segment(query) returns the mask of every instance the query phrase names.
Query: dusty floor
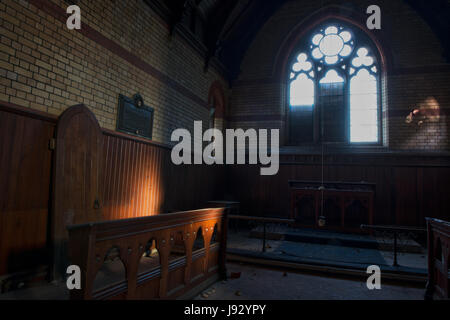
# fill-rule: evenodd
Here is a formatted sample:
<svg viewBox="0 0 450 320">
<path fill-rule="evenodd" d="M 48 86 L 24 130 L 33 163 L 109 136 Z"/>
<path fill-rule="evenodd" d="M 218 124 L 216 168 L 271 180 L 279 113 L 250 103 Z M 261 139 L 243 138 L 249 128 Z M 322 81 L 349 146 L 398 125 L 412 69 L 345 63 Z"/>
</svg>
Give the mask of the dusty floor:
<svg viewBox="0 0 450 320">
<path fill-rule="evenodd" d="M 408 287 L 389 284 L 383 284 L 383 278 L 381 274 L 381 290 L 369 290 L 366 285 L 366 281 L 362 281 L 328 277 L 308 274 L 294 273 L 257 267 L 249 265 L 244 265 L 232 263 L 227 263 L 228 273 L 241 272 L 240 277 L 236 279 L 230 279 L 226 281 L 218 282 L 202 292 L 194 299 L 201 300 L 300 300 L 306 299 L 309 300 L 423 300 L 425 288 Z"/>
</svg>

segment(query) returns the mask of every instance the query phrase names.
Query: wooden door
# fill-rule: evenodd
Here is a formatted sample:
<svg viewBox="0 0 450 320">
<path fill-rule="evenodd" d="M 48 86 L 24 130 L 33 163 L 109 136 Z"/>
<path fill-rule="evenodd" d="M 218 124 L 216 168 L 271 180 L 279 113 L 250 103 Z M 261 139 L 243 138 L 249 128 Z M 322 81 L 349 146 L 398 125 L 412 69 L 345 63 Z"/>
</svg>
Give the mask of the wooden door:
<svg viewBox="0 0 450 320">
<path fill-rule="evenodd" d="M 101 161 L 103 138 L 102 132 L 94 115 L 85 105 L 76 105 L 66 110 L 58 120 L 56 131 L 56 148 L 54 154 L 53 194 L 52 227 L 54 250 L 53 278 L 58 279 L 64 274 L 68 263 L 67 253 L 68 225 L 98 221 L 102 219 L 100 187 L 102 170 L 101 169 Z"/>
</svg>

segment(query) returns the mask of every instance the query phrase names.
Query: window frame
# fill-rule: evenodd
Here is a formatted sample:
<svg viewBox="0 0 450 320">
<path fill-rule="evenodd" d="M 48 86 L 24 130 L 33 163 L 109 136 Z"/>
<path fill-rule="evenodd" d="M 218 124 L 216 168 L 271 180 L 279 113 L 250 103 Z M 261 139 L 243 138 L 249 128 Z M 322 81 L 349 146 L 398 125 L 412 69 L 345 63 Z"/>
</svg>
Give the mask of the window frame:
<svg viewBox="0 0 450 320">
<path fill-rule="evenodd" d="M 312 146 L 324 144 L 345 147 L 360 147 L 383 146 L 384 142 L 383 130 L 385 125 L 383 117 L 383 95 L 382 76 L 384 72 L 382 63 L 381 54 L 376 46 L 364 30 L 357 26 L 339 19 L 329 19 L 324 21 L 312 28 L 299 39 L 293 49 L 287 61 L 287 67 L 285 77 L 286 81 L 286 125 L 287 137 L 286 141 L 288 146 Z M 376 77 L 377 83 L 377 124 L 378 138 L 376 142 L 351 142 L 350 111 L 350 81 L 352 77 L 349 73 L 351 66 L 351 61 L 355 56 L 358 49 L 363 47 L 367 48 L 374 61 L 373 65 L 378 69 L 375 74 L 370 72 L 370 68 L 366 68 L 370 73 Z M 309 61 L 313 64 L 314 75 L 314 100 L 312 116 L 313 126 L 312 141 L 299 142 L 294 139 L 291 131 L 292 119 L 292 113 L 290 101 L 290 91 L 291 81 L 290 76 L 293 65 L 297 60 L 298 55 L 303 52 L 306 53 Z M 321 117 L 322 107 L 319 102 L 320 92 L 320 81 L 327 71 L 334 69 L 344 78 L 344 133 L 345 141 L 341 142 L 331 142 L 321 141 L 322 131 Z M 352 34 L 352 38 L 355 42 L 351 54 L 345 58 L 343 62 L 338 62 L 333 65 L 320 64 L 319 59 L 315 59 L 312 55 L 311 41 L 314 35 L 332 25 L 339 27 L 343 27 Z M 322 70 L 317 70 L 320 65 L 322 66 Z M 346 65 L 346 69 L 342 69 L 342 65 Z M 355 72 L 362 68 L 355 69 Z"/>
</svg>

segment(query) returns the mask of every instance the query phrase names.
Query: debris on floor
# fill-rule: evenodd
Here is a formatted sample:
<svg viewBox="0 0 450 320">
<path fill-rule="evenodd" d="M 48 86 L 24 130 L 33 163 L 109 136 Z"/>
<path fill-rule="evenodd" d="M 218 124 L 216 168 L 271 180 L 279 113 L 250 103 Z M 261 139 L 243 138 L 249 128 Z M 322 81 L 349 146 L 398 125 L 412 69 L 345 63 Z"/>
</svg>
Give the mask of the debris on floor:
<svg viewBox="0 0 450 320">
<path fill-rule="evenodd" d="M 228 274 L 233 273 L 240 273 L 241 277 L 237 279 L 230 279 L 225 282 L 221 281 L 202 291 L 195 299 L 206 301 L 217 300 L 234 300 L 238 299 L 253 300 L 288 300 L 292 299 L 297 300 L 380 300 L 423 300 L 424 289 L 422 284 L 417 285 L 389 284 L 384 284 L 383 290 L 368 290 L 366 284 L 366 278 L 350 278 L 335 276 L 325 276 L 321 274 L 313 274 L 291 271 L 275 268 L 260 267 L 253 265 L 242 265 L 235 263 L 227 263 Z"/>
</svg>

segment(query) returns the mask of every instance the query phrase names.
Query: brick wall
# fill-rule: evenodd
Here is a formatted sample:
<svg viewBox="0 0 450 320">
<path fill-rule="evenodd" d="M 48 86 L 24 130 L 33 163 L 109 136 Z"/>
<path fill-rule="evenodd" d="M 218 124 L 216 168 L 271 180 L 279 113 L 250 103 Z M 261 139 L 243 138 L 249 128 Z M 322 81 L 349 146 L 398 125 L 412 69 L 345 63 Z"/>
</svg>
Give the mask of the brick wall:
<svg viewBox="0 0 450 320">
<path fill-rule="evenodd" d="M 119 93 L 130 97 L 137 92 L 142 95 L 145 103 L 155 109 L 153 139 L 159 142 L 169 143 L 171 131 L 176 128 L 193 128 L 193 120 L 203 120 L 207 125 L 209 117 L 207 102 L 209 88 L 214 81 L 225 82 L 219 72 L 210 67 L 207 73 L 203 71 L 204 59 L 177 34 L 169 38 L 168 27 L 142 0 L 117 1 L 95 0 L 80 0 L 82 27 L 80 31 L 67 29 L 65 21 L 69 15 L 65 13 L 68 4 L 61 0 L 5 0 L 0 2 L 0 26 L 1 30 L 0 55 L 0 101 L 6 102 L 58 115 L 71 105 L 83 103 L 93 111 L 103 128 L 112 129 L 116 128 L 118 97 Z"/>
<path fill-rule="evenodd" d="M 234 127 L 281 128 L 282 136 L 287 109 L 286 96 L 287 91 L 277 74 L 277 54 L 291 31 L 304 20 L 322 9 L 332 6 L 348 9 L 366 19 L 366 8 L 374 3 L 381 7 L 381 25 L 387 47 L 382 49 L 388 53 L 388 63 L 392 69 L 382 83 L 387 85 L 382 95 L 383 111 L 387 111 L 383 123 L 384 144 L 392 149 L 413 150 L 450 150 L 450 144 L 450 99 L 450 65 L 443 59 L 440 42 L 427 24 L 405 1 L 372 1 L 338 1 L 334 0 L 316 1 L 301 1 L 293 0 L 286 3 L 267 21 L 252 42 L 242 62 L 240 75 L 233 85 L 230 110 L 231 110 L 230 126 Z M 433 115 L 423 126 L 406 124 L 404 120 L 413 107 L 417 107 L 434 110 Z"/>
</svg>

